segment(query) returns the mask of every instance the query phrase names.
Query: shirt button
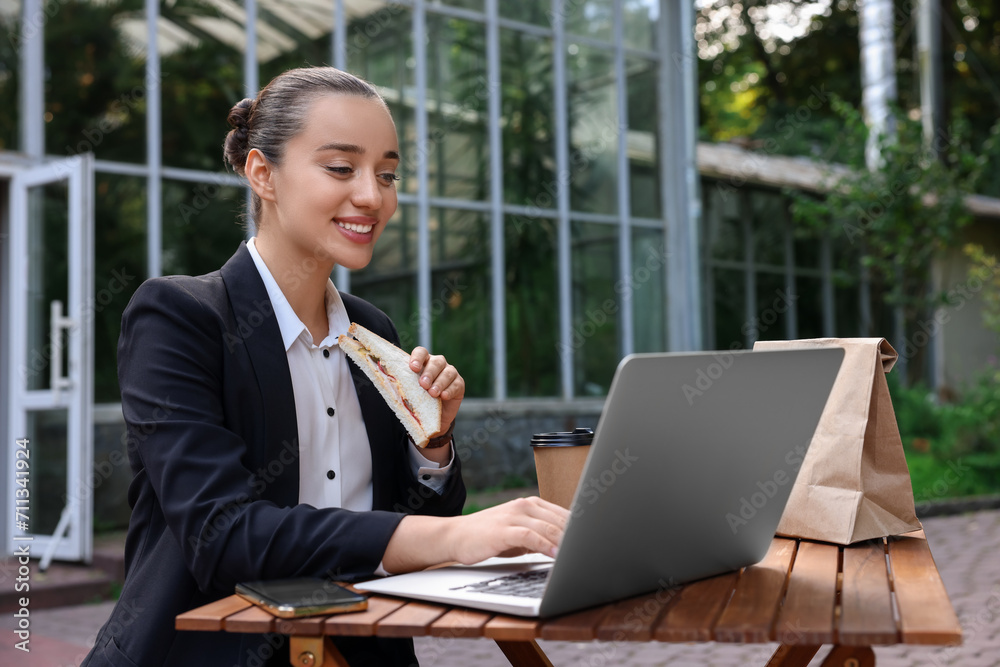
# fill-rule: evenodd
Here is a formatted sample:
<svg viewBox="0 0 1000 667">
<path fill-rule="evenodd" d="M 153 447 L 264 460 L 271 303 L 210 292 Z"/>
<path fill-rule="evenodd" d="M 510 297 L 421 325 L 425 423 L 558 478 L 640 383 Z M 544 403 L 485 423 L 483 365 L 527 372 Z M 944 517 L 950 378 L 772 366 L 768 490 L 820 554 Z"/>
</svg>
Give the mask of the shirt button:
<svg viewBox="0 0 1000 667">
<path fill-rule="evenodd" d="M 334 408 L 330 407 L 328 407 L 327 410 L 327 414 L 332 417 L 333 415 L 334 417 L 335 412 Z"/>
<path fill-rule="evenodd" d="M 327 473 L 327 477 L 329 480 L 333 480 L 336 476 L 336 475 L 335 471 L 331 470 L 330 469 Z"/>
<path fill-rule="evenodd" d="M 325 358 L 329 358 L 330 354 L 329 349 L 323 349 L 323 355 Z"/>
<path fill-rule="evenodd" d="M 426 481 L 431 479 L 431 475 L 427 474 L 424 474 L 422 477 L 423 480 Z"/>
</svg>

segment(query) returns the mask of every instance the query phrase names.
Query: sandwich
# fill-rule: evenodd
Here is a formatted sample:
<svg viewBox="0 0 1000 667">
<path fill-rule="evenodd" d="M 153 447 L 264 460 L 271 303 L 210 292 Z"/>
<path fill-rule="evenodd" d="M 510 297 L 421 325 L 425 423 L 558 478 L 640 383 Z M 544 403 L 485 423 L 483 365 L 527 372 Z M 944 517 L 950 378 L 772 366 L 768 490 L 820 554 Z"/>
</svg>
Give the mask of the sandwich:
<svg viewBox="0 0 1000 667">
<path fill-rule="evenodd" d="M 356 323 L 351 323 L 347 335 L 338 336 L 338 344 L 345 353 L 367 376 L 403 425 L 416 445 L 422 448 L 426 447 L 430 439 L 441 433 L 442 402 L 440 398 L 434 398 L 419 383 L 419 374 L 410 367 L 410 354 Z"/>
</svg>

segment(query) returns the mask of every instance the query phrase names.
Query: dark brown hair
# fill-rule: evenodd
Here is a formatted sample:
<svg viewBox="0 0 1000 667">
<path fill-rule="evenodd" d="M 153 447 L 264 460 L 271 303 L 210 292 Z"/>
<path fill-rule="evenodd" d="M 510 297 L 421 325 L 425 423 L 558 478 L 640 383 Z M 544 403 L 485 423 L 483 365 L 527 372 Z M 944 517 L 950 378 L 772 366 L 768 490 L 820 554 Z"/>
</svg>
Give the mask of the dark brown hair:
<svg viewBox="0 0 1000 667">
<path fill-rule="evenodd" d="M 332 67 L 311 67 L 288 70 L 276 77 L 262 89 L 255 99 L 246 98 L 232 107 L 227 119 L 233 129 L 227 134 L 224 144 L 224 157 L 238 175 L 245 176 L 245 163 L 250 149 L 257 149 L 272 163 L 281 164 L 286 143 L 302 130 L 309 105 L 319 96 L 325 94 L 352 95 L 385 103 L 373 85 L 357 77 Z M 252 193 L 252 214 L 254 222 L 259 225 L 262 205 L 256 193 Z"/>
</svg>

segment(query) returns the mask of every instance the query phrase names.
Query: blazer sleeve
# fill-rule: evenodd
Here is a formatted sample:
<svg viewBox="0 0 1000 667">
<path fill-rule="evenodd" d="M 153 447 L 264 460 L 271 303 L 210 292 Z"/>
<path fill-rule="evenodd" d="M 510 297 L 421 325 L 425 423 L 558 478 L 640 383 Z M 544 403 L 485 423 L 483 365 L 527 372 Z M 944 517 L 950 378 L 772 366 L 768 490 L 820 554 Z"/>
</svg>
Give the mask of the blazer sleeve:
<svg viewBox="0 0 1000 667">
<path fill-rule="evenodd" d="M 253 476 L 245 464 L 248 444 L 225 423 L 223 381 L 235 373 L 253 373 L 230 367 L 239 362 L 224 349 L 226 303 L 211 303 L 224 297 L 196 289 L 197 283 L 165 278 L 147 281 L 138 290 L 124 313 L 119 348 L 119 377 L 129 441 L 129 455 L 136 476 L 129 494 L 133 502 L 148 482 L 168 528 L 179 545 L 187 567 L 202 590 L 231 592 L 235 583 L 254 579 L 300 576 L 358 577 L 374 572 L 402 515 L 394 512 L 354 512 L 337 508 L 318 509 L 302 504 L 284 508 L 260 496 L 251 483 Z"/>
</svg>

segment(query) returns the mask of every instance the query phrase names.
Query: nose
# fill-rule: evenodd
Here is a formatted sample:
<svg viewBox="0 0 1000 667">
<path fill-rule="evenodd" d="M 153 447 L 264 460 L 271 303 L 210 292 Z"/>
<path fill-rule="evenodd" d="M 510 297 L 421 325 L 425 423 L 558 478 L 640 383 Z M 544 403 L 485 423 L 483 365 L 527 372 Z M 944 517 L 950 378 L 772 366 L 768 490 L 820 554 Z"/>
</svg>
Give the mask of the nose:
<svg viewBox="0 0 1000 667">
<path fill-rule="evenodd" d="M 377 175 L 372 172 L 360 172 L 355 182 L 352 194 L 352 203 L 359 208 L 373 211 L 381 208 L 382 204 L 382 195 Z"/>
</svg>

